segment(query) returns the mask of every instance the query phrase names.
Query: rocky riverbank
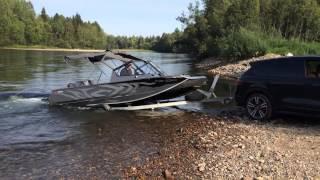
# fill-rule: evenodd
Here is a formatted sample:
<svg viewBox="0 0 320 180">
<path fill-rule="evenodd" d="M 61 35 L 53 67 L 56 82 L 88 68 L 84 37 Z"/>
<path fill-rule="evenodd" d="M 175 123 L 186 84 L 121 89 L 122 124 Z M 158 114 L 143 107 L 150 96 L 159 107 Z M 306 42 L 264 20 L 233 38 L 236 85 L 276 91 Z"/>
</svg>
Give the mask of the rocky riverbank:
<svg viewBox="0 0 320 180">
<path fill-rule="evenodd" d="M 235 79 L 239 78 L 242 73 L 246 71 L 250 67 L 250 63 L 252 62 L 264 60 L 272 58 L 276 58 L 281 57 L 281 55 L 273 54 L 269 54 L 260 57 L 256 57 L 249 59 L 236 62 L 232 62 L 227 61 L 227 62 L 220 59 L 208 59 L 197 65 L 197 67 L 203 69 L 207 69 L 209 74 L 214 74 L 214 75 L 218 74 L 227 79 Z"/>
<path fill-rule="evenodd" d="M 277 119 L 271 122 L 253 122 L 249 120 L 239 111 L 235 111 L 235 113 L 224 113 L 218 116 L 212 116 L 193 114 L 194 121 L 186 123 L 179 128 L 172 131 L 171 136 L 162 139 L 162 145 L 158 152 L 147 159 L 143 165 L 132 166 L 123 170 L 123 178 L 147 179 L 151 178 L 160 179 L 320 179 L 320 121 L 305 119 Z"/>
</svg>

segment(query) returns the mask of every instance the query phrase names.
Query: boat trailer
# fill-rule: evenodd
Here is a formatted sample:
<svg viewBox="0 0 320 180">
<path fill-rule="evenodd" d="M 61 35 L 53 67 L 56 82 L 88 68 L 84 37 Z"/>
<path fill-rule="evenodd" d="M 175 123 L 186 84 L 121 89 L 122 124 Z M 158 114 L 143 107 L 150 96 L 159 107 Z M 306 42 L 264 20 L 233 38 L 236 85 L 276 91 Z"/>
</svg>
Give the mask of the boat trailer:
<svg viewBox="0 0 320 180">
<path fill-rule="evenodd" d="M 214 91 L 216 87 L 218 81 L 220 77 L 219 75 L 215 75 L 214 79 L 208 91 L 203 90 L 201 89 L 197 89 L 196 91 L 204 96 L 203 100 L 195 101 L 180 100 L 172 101 L 165 101 L 167 102 L 160 101 L 156 103 L 152 104 L 144 105 L 140 105 L 132 106 L 130 105 L 122 107 L 112 107 L 112 105 L 108 104 L 103 104 L 103 106 L 106 111 L 118 110 L 119 111 L 129 111 L 142 110 L 146 110 L 150 109 L 153 110 L 159 108 L 168 107 L 172 107 L 190 104 L 195 103 L 215 103 L 228 104 L 232 102 L 233 98 L 234 97 L 217 97 Z"/>
</svg>

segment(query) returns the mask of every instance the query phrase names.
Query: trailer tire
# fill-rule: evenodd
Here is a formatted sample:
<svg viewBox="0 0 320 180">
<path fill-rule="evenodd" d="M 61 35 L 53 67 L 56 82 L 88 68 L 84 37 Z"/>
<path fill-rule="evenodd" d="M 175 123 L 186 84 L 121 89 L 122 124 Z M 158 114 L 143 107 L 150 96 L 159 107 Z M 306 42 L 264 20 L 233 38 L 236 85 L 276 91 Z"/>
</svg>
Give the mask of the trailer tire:
<svg viewBox="0 0 320 180">
<path fill-rule="evenodd" d="M 190 101 L 200 101 L 205 99 L 206 98 L 205 95 L 204 95 L 201 93 L 197 91 L 192 92 L 190 93 L 185 96 L 185 100 Z"/>
</svg>

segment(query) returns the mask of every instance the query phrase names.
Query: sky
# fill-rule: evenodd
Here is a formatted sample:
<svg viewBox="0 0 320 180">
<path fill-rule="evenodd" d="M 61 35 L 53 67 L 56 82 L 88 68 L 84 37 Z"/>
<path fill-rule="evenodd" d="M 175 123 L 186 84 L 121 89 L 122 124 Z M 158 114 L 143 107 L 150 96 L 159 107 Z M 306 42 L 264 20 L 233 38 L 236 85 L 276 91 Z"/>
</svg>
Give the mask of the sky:
<svg viewBox="0 0 320 180">
<path fill-rule="evenodd" d="M 183 11 L 187 12 L 188 5 L 195 2 L 195 0 L 29 0 L 33 3 L 36 13 L 39 14 L 44 6 L 48 15 L 52 16 L 57 13 L 67 16 L 71 16 L 79 13 L 84 21 L 97 21 L 102 27 L 107 34 L 120 35 L 125 35 L 129 36 L 134 35 L 138 36 L 141 35 L 143 36 L 160 35 L 164 32 L 173 32 L 177 27 L 181 29 L 181 24 L 176 19 Z"/>
</svg>

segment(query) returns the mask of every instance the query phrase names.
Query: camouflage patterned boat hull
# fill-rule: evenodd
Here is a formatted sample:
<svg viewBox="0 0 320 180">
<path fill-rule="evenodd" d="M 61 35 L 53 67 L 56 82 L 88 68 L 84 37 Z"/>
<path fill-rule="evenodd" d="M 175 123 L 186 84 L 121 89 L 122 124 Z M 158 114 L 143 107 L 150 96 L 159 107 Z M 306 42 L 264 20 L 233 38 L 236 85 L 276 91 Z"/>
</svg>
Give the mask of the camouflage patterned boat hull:
<svg viewBox="0 0 320 180">
<path fill-rule="evenodd" d="M 104 104 L 114 105 L 125 104 L 129 104 L 150 101 L 155 101 L 160 100 L 171 99 L 177 97 L 182 96 L 191 91 L 193 91 L 200 86 L 206 83 L 206 77 L 201 76 L 197 77 L 181 76 L 176 77 L 159 77 L 144 79 L 140 79 L 122 82 L 118 82 L 101 84 L 92 85 L 73 88 L 69 88 L 54 90 L 49 97 L 49 103 L 52 105 L 63 105 L 86 106 L 92 106 Z"/>
</svg>

